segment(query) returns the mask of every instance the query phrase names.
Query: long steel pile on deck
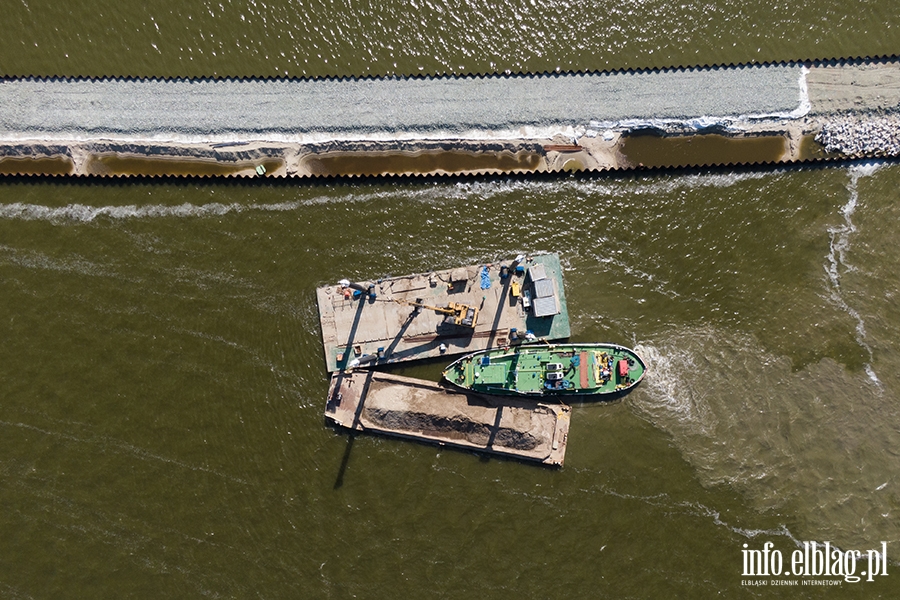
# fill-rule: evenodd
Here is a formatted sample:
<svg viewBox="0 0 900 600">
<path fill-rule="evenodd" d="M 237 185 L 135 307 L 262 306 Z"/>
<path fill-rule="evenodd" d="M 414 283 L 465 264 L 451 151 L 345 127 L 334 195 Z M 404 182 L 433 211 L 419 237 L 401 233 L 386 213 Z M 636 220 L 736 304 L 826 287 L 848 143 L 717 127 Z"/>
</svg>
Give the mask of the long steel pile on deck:
<svg viewBox="0 0 900 600">
<path fill-rule="evenodd" d="M 308 177 L 379 175 L 413 175 L 616 170 L 635 168 L 780 163 L 900 155 L 900 60 L 888 58 L 588 73 L 453 77 L 277 80 L 233 79 L 164 80 L 160 79 L 0 78 L 0 174 L 124 176 L 145 175 Z"/>
</svg>

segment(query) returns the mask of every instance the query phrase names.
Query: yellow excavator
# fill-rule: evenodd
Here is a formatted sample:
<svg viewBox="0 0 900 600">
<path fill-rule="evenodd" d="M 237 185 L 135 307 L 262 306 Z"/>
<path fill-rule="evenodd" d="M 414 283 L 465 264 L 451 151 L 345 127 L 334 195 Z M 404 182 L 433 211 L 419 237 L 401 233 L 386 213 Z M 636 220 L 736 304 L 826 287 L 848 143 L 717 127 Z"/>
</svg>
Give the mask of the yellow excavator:
<svg viewBox="0 0 900 600">
<path fill-rule="evenodd" d="M 480 308 L 455 302 L 451 302 L 445 307 L 438 307 L 425 304 L 421 299 L 417 299 L 413 302 L 402 300 L 394 300 L 398 303 L 412 306 L 420 310 L 425 309 L 433 310 L 439 313 L 447 315 L 444 322 L 449 322 L 455 325 L 468 328 L 475 328 Z"/>
</svg>

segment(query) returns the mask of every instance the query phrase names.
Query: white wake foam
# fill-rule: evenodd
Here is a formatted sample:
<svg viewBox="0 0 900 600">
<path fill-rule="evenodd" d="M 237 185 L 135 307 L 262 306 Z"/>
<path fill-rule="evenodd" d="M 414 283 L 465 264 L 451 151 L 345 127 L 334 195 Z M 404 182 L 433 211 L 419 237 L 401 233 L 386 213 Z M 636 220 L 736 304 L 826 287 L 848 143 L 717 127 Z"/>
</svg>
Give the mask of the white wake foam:
<svg viewBox="0 0 900 600">
<path fill-rule="evenodd" d="M 649 389 L 648 397 L 654 399 L 649 402 L 642 402 L 639 407 L 643 412 L 648 413 L 654 422 L 665 422 L 677 426 L 686 434 L 712 435 L 716 425 L 716 420 L 702 394 L 695 394 L 695 389 L 686 378 L 700 371 L 695 361 L 696 356 L 690 348 L 668 348 L 664 351 L 654 346 L 646 344 L 636 344 L 635 349 L 647 365 L 647 371 L 642 385 Z"/>
<path fill-rule="evenodd" d="M 41 205 L 18 203 L 0 205 L 0 219 L 21 220 L 42 220 L 54 222 L 65 222 L 88 223 L 103 217 L 116 220 L 175 217 L 208 217 L 248 211 L 288 211 L 296 209 L 302 203 L 296 202 L 266 204 L 212 203 L 200 205 L 188 203 L 173 206 L 161 205 L 138 206 L 134 205 L 97 207 L 80 204 L 72 204 L 61 207 L 50 207 Z"/>
<path fill-rule="evenodd" d="M 851 237 L 858 231 L 852 219 L 859 205 L 858 183 L 861 178 L 873 175 L 881 167 L 881 163 L 867 163 L 850 168 L 850 181 L 847 186 L 849 197 L 847 202 L 840 211 L 844 223 L 827 229 L 830 238 L 829 253 L 826 257 L 825 271 L 828 277 L 829 298 L 856 322 L 855 331 L 855 338 L 858 344 L 865 349 L 869 357 L 865 370 L 871 381 L 880 387 L 881 383 L 872 367 L 873 351 L 868 342 L 864 319 L 844 298 L 841 288 L 841 272 L 852 272 L 857 269 L 846 259 L 851 247 Z"/>
</svg>

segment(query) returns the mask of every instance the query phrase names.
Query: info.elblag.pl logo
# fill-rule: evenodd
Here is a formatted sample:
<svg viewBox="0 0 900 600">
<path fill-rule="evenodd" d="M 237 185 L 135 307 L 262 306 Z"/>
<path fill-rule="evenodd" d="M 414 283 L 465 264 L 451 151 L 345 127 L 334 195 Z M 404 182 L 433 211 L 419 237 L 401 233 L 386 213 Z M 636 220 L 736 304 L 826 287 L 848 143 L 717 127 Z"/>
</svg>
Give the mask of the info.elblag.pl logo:
<svg viewBox="0 0 900 600">
<path fill-rule="evenodd" d="M 761 549 L 750 549 L 745 542 L 742 549 L 743 569 L 742 575 L 746 577 L 782 577 L 777 580 L 743 580 L 741 585 L 839 585 L 844 582 L 855 583 L 862 581 L 873 582 L 876 577 L 888 575 L 887 542 L 881 542 L 881 548 L 864 551 L 856 550 L 845 551 L 832 547 L 830 543 L 803 542 L 802 547 L 792 551 L 788 560 L 771 542 L 766 542 Z"/>
</svg>

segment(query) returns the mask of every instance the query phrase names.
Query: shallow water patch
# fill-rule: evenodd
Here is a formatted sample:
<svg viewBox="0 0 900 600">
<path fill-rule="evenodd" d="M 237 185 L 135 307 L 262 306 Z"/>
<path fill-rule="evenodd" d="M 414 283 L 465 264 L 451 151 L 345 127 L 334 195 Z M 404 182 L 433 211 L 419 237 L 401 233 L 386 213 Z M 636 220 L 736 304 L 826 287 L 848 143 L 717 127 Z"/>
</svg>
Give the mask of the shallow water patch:
<svg viewBox="0 0 900 600">
<path fill-rule="evenodd" d="M 152 176 L 257 176 L 257 166 L 262 166 L 269 175 L 284 167 L 284 160 L 269 158 L 264 160 L 224 162 L 207 159 L 189 159 L 178 157 L 152 157 L 116 154 L 101 154 L 90 157 L 85 166 L 86 173 L 97 175 L 118 176 L 129 175 Z"/>
<path fill-rule="evenodd" d="M 354 175 L 367 176 L 397 174 L 425 174 L 445 172 L 450 173 L 535 171 L 541 166 L 542 157 L 538 153 L 530 151 L 479 152 L 458 150 L 441 150 L 437 151 L 389 151 L 367 152 L 361 151 L 319 154 L 305 158 L 302 162 L 302 167 L 313 175 Z"/>
<path fill-rule="evenodd" d="M 782 135 L 766 135 L 747 137 L 736 137 L 714 134 L 668 136 L 648 134 L 623 136 L 622 153 L 630 167 L 679 167 L 775 162 L 783 160 L 788 151 L 788 139 Z"/>
<path fill-rule="evenodd" d="M 811 134 L 802 136 L 799 148 L 799 160 L 806 161 L 825 160 L 845 157 L 842 153 L 828 152 L 823 144 L 816 140 L 816 136 Z"/>
<path fill-rule="evenodd" d="M 0 158 L 0 175 L 64 175 L 73 173 L 74 164 L 68 156 L 53 156 L 51 157 L 4 157 Z"/>
</svg>

